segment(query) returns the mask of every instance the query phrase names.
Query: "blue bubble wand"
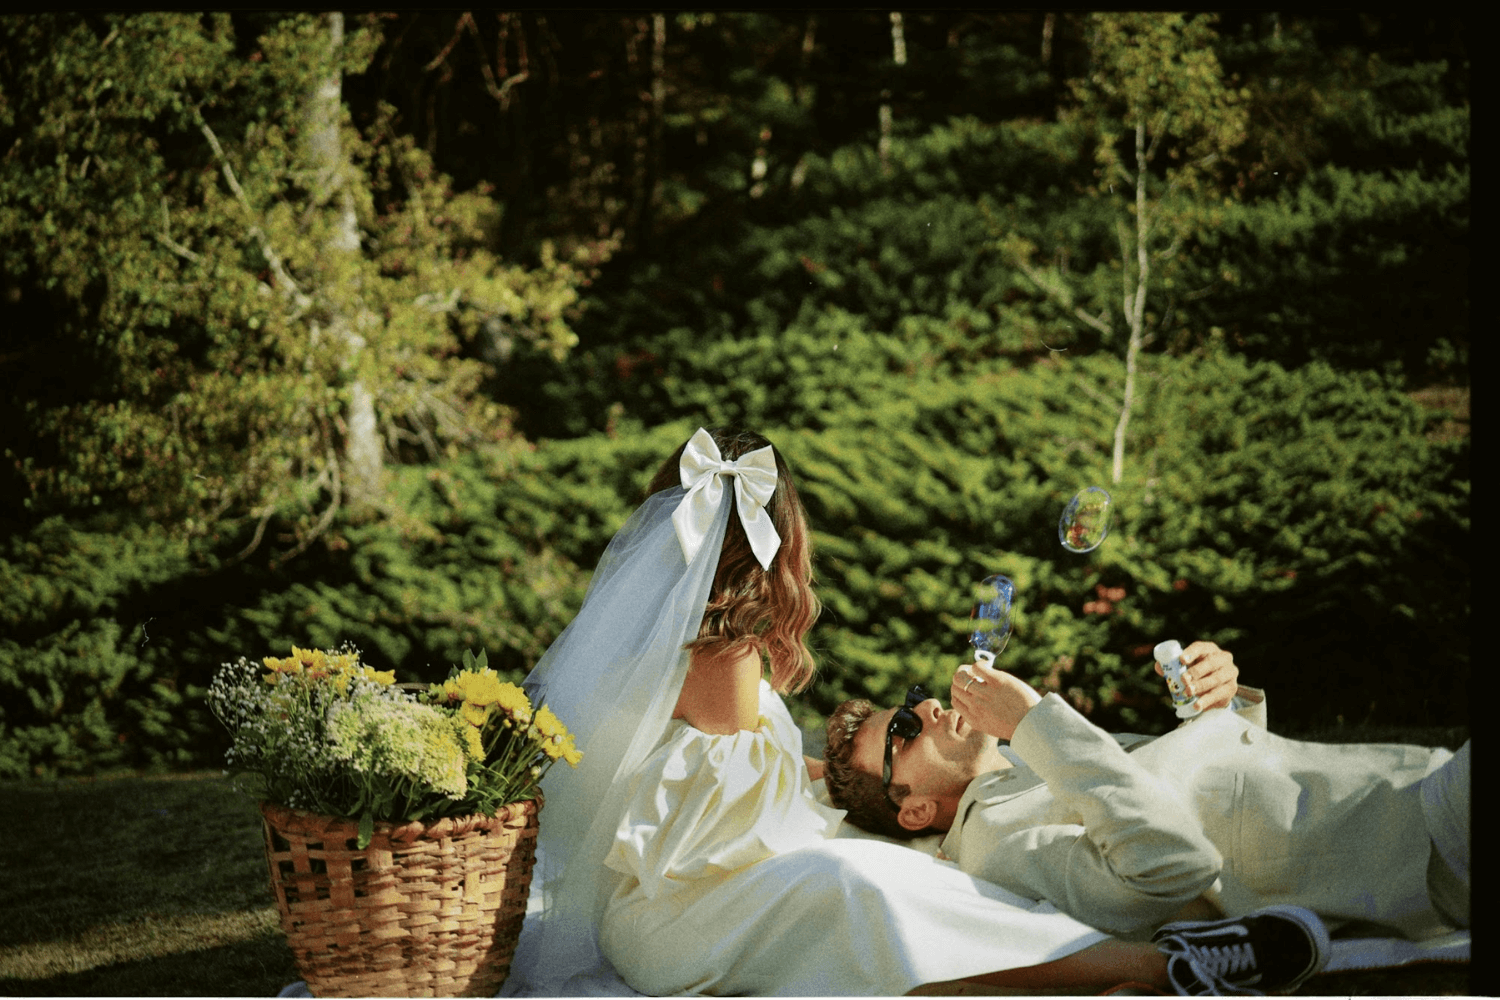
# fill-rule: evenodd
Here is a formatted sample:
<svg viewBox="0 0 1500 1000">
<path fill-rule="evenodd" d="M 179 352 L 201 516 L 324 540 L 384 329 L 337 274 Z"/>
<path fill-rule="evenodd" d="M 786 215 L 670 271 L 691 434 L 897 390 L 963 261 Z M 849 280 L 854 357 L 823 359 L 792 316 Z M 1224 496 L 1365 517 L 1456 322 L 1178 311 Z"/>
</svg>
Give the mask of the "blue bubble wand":
<svg viewBox="0 0 1500 1000">
<path fill-rule="evenodd" d="M 980 601 L 971 614 L 976 626 L 970 636 L 970 643 L 974 650 L 975 662 L 990 666 L 1006 644 L 1011 631 L 1011 614 L 1016 585 L 1007 577 L 997 574 L 985 578 L 978 586 L 976 595 Z"/>
</svg>

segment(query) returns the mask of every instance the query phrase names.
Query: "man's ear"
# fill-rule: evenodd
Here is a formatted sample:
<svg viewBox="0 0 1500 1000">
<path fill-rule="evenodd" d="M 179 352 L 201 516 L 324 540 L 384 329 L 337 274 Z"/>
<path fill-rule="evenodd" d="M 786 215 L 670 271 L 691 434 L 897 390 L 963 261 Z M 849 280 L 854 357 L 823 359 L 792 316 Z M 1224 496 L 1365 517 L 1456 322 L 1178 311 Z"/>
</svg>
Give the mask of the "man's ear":
<svg viewBox="0 0 1500 1000">
<path fill-rule="evenodd" d="M 905 830 L 916 831 L 925 830 L 933 824 L 939 811 L 936 798 L 929 796 L 912 793 L 907 795 L 903 800 L 897 818 L 898 822 Z"/>
</svg>

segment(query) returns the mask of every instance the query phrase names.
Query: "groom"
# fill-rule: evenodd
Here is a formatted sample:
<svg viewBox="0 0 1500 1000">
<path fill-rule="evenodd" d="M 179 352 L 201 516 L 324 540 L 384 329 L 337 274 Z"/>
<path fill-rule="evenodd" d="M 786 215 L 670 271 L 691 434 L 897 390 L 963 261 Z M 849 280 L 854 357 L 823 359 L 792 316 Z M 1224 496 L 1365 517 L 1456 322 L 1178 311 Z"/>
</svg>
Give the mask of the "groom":
<svg viewBox="0 0 1500 1000">
<path fill-rule="evenodd" d="M 1323 745 L 1280 738 L 1233 710 L 1217 707 L 1161 738 L 1113 737 L 1092 725 L 1055 693 L 1042 697 L 1012 674 L 970 663 L 955 674 L 951 711 L 915 687 L 903 707 L 881 710 L 865 701 L 844 702 L 830 719 L 825 777 L 831 799 L 857 826 L 901 839 L 943 832 L 942 851 L 966 871 L 1110 932 L 1129 934 L 1186 914 L 1201 917 L 1205 905 L 1232 918 L 1275 903 L 1311 909 L 1331 924 L 1373 923 L 1415 940 L 1469 923 L 1469 745 L 1457 752 L 1399 745 Z M 1201 703 L 1224 705 L 1235 690 L 1254 699 L 1258 692 L 1224 682 L 1238 676 L 1229 654 L 1210 643 L 1195 643 L 1183 653 L 1190 675 L 1215 691 Z"/>
</svg>

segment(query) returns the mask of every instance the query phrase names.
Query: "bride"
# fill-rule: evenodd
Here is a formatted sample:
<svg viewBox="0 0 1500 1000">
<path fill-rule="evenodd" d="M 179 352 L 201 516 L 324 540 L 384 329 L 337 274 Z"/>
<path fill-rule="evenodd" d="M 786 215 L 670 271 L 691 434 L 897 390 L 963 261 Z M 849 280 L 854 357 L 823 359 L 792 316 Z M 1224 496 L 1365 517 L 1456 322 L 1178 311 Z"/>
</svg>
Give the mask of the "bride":
<svg viewBox="0 0 1500 1000">
<path fill-rule="evenodd" d="M 633 989 L 652 995 L 897 995 L 927 984 L 964 978 L 1023 989 L 1098 988 L 1133 980 L 1167 988 L 1166 959 L 1153 944 L 1117 941 L 1052 909 L 1006 892 L 914 850 L 881 841 L 835 838 L 843 814 L 816 801 L 799 734 L 779 696 L 805 687 L 815 669 L 804 639 L 820 609 L 813 592 L 809 532 L 794 482 L 779 454 L 761 436 L 699 430 L 659 470 L 642 505 L 606 548 L 579 614 L 542 657 L 525 684 L 569 725 L 586 756 L 580 768 L 548 772 L 536 874 L 546 898 L 540 920 L 523 937 L 505 992 L 512 995 L 578 995 L 599 991 L 615 970 Z"/>
</svg>

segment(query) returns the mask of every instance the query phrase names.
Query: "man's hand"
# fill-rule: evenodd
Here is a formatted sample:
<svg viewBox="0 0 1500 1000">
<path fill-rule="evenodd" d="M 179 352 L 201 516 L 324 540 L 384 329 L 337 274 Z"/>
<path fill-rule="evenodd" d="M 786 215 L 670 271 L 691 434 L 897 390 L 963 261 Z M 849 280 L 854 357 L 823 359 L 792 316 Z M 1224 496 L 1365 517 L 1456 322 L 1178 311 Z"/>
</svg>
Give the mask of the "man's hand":
<svg viewBox="0 0 1500 1000">
<path fill-rule="evenodd" d="M 1015 676 L 982 664 L 964 664 L 955 673 L 951 690 L 951 705 L 970 726 L 1001 739 L 1010 740 L 1016 727 L 1028 711 L 1041 700 L 1035 690 Z"/>
<path fill-rule="evenodd" d="M 1198 641 L 1186 647 L 1180 659 L 1187 669 L 1184 674 L 1189 693 L 1195 696 L 1199 710 L 1228 707 L 1238 688 L 1238 670 L 1231 653 L 1210 642 Z M 1155 670 L 1158 675 L 1163 675 L 1162 664 L 1156 663 Z"/>
</svg>

